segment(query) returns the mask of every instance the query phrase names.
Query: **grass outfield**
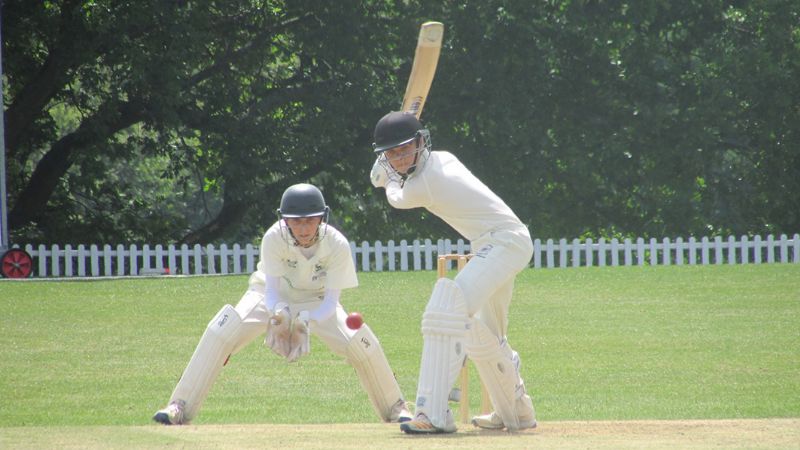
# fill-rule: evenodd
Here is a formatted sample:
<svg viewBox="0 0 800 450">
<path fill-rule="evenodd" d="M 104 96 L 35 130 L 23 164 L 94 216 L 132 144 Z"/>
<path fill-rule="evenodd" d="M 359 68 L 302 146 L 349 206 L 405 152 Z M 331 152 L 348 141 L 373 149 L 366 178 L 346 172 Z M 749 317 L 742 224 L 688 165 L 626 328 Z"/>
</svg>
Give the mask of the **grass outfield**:
<svg viewBox="0 0 800 450">
<path fill-rule="evenodd" d="M 789 424 L 797 433 L 800 402 L 800 265 L 776 265 L 589 268 L 526 270 L 518 277 L 508 339 L 523 359 L 522 373 L 535 402 L 541 427 L 530 435 L 541 436 L 555 424 L 588 421 L 750 419 L 785 418 L 793 420 L 766 423 Z M 153 412 L 164 405 L 206 325 L 225 302 L 235 304 L 246 287 L 247 276 L 133 279 L 86 281 L 0 281 L 0 300 L 3 306 L 0 333 L 0 448 L 32 446 L 31 435 L 103 434 L 102 430 L 132 437 L 129 446 L 188 445 L 185 437 L 252 423 L 247 429 L 270 430 L 270 425 L 319 424 L 308 429 L 328 430 L 324 424 L 350 424 L 359 430 L 386 429 L 394 437 L 396 427 L 379 424 L 351 368 L 313 337 L 311 355 L 294 364 L 286 364 L 256 341 L 234 357 L 218 379 L 193 426 L 172 432 L 149 422 Z M 361 287 L 343 293 L 342 301 L 346 309 L 361 312 L 380 339 L 406 396 L 413 399 L 421 346 L 419 320 L 436 276 L 434 272 L 359 273 Z M 264 442 L 269 431 L 256 433 L 254 445 Z M 68 442 L 42 444 L 46 447 L 70 447 Z M 477 389 L 473 389 L 473 409 L 478 407 Z"/>
</svg>

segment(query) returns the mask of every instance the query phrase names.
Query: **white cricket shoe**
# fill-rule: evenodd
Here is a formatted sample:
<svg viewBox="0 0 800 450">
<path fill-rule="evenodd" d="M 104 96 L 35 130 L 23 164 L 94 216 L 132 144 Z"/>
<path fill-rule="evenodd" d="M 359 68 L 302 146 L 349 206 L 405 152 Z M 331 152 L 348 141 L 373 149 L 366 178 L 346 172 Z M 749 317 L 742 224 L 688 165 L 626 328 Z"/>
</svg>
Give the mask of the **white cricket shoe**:
<svg viewBox="0 0 800 450">
<path fill-rule="evenodd" d="M 156 412 L 153 417 L 153 420 L 164 425 L 179 425 L 184 424 L 184 414 L 183 412 L 185 404 L 181 401 L 171 402 L 167 407 Z"/>
<path fill-rule="evenodd" d="M 505 428 L 505 424 L 496 412 L 492 412 L 488 414 L 476 416 L 472 418 L 472 424 L 477 427 L 485 429 L 498 430 Z M 536 420 L 533 418 L 524 418 L 520 417 L 519 430 L 536 428 L 537 424 Z"/>
<path fill-rule="evenodd" d="M 457 428 L 455 424 L 450 409 L 447 412 L 447 418 L 445 426 L 441 428 L 433 425 L 427 416 L 423 413 L 418 413 L 413 420 L 407 422 L 401 423 L 400 427 L 401 431 L 410 434 L 429 434 L 452 433 L 456 432 Z"/>
<path fill-rule="evenodd" d="M 401 423 L 410 421 L 414 418 L 412 414 L 408 408 L 408 404 L 404 399 L 400 399 L 393 405 L 391 413 L 389 419 L 386 421 L 390 422 Z"/>
<path fill-rule="evenodd" d="M 508 430 L 511 431 L 517 431 L 536 428 L 537 424 L 535 417 L 535 410 L 533 406 L 532 399 L 526 394 L 516 400 L 515 408 L 518 414 L 519 428 L 516 430 Z M 500 416 L 495 412 L 490 413 L 473 417 L 472 424 L 477 427 L 485 429 L 490 429 L 495 430 L 507 428 Z"/>
</svg>

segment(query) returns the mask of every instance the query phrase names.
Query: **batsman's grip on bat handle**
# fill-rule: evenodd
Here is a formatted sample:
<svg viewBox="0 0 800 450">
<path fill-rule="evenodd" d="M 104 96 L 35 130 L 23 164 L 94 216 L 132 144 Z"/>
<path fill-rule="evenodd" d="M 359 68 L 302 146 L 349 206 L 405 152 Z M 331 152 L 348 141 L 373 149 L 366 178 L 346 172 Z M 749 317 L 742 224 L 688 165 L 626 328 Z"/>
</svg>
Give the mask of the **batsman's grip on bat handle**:
<svg viewBox="0 0 800 450">
<path fill-rule="evenodd" d="M 469 358 L 464 361 L 459 377 L 460 383 L 459 413 L 462 423 L 466 424 L 470 422 L 469 389 Z M 443 254 L 438 256 L 437 261 L 437 268 L 438 278 L 446 277 L 448 272 L 448 262 L 455 260 L 457 271 L 461 271 L 472 257 L 472 254 Z M 480 408 L 481 414 L 488 414 L 491 410 L 491 403 L 488 392 L 481 382 L 481 397 Z"/>
</svg>

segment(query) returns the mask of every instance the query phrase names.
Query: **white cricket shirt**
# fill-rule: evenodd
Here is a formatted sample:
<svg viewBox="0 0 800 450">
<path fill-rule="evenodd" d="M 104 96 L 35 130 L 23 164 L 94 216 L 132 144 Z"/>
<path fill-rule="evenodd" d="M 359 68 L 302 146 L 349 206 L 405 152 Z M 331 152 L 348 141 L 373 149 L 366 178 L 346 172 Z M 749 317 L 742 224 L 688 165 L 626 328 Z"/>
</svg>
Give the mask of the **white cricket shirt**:
<svg viewBox="0 0 800 450">
<path fill-rule="evenodd" d="M 433 151 L 421 170 L 406 180 L 402 187 L 398 181 L 390 181 L 386 186 L 386 195 L 389 202 L 394 208 L 403 209 L 423 207 L 443 220 L 471 242 L 489 231 L 508 230 L 517 230 L 525 226 L 507 205 L 482 182 L 476 177 L 451 153 L 444 151 Z"/>
<path fill-rule="evenodd" d="M 258 270 L 251 275 L 250 284 L 263 290 L 266 276 L 275 276 L 280 278 L 280 287 L 279 294 L 281 298 L 290 301 L 308 301 L 322 297 L 326 289 L 336 289 L 340 290 L 356 287 L 358 283 L 355 266 L 351 253 L 349 243 L 342 233 L 329 224 L 323 239 L 315 244 L 316 250 L 313 255 L 308 258 L 302 254 L 300 248 L 286 242 L 281 235 L 280 220 L 269 228 L 262 239 L 260 251 L 260 260 L 257 266 Z"/>
</svg>

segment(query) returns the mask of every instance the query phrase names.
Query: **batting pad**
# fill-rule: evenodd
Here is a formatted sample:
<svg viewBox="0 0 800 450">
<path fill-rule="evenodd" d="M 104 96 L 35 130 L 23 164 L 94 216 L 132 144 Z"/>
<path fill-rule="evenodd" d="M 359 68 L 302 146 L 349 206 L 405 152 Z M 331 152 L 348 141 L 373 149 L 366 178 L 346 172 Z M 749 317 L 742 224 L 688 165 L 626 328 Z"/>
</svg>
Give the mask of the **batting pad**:
<svg viewBox="0 0 800 450">
<path fill-rule="evenodd" d="M 497 336 L 493 334 L 486 325 L 476 319 L 472 319 L 466 345 L 466 352 L 473 362 L 490 397 L 496 413 L 498 414 L 509 431 L 517 431 L 520 427 L 519 415 L 516 408 L 517 399 L 525 396 L 525 389 L 518 372 L 518 363 L 514 360 L 514 356 L 508 346 L 502 346 Z"/>
<path fill-rule="evenodd" d="M 368 326 L 364 324 L 349 341 L 346 351 L 347 360 L 355 370 L 359 379 L 371 402 L 375 411 L 384 422 L 396 421 L 397 417 L 392 417 L 393 407 L 402 397 L 402 393 L 386 358 L 383 350 L 377 338 Z"/>
<path fill-rule="evenodd" d="M 242 322 L 241 318 L 231 305 L 225 305 L 209 323 L 172 395 L 170 402 L 181 401 L 185 402 L 184 417 L 187 422 L 195 417 L 226 360 L 233 350 L 236 344 L 235 336 Z"/>
<path fill-rule="evenodd" d="M 416 411 L 425 413 L 433 425 L 439 428 L 446 428 L 449 393 L 461 369 L 464 358 L 463 344 L 466 334 L 469 321 L 467 310 L 462 291 L 452 279 L 440 278 L 435 285 L 433 292 L 424 312 L 422 322 L 423 348 L 416 403 Z"/>
</svg>

